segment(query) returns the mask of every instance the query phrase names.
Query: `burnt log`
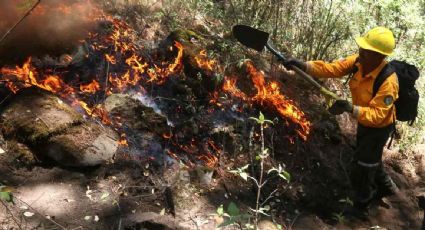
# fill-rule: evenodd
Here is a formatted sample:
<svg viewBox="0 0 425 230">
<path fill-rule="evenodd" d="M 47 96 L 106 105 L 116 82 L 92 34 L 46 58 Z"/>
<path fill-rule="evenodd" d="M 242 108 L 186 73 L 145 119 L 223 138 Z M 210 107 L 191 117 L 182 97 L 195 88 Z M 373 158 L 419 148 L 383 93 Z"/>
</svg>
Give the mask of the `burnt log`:
<svg viewBox="0 0 425 230">
<path fill-rule="evenodd" d="M 51 93 L 37 88 L 28 88 L 20 91 L 8 100 L 3 108 L 0 112 L 0 130 L 8 140 L 16 140 L 29 146 L 36 154 L 39 159 L 43 160 L 46 158 L 54 159 L 59 165 L 76 167 L 85 166 L 93 166 L 103 163 L 112 158 L 118 148 L 118 136 L 115 132 L 96 123 L 85 121 L 83 117 L 59 98 Z"/>
</svg>

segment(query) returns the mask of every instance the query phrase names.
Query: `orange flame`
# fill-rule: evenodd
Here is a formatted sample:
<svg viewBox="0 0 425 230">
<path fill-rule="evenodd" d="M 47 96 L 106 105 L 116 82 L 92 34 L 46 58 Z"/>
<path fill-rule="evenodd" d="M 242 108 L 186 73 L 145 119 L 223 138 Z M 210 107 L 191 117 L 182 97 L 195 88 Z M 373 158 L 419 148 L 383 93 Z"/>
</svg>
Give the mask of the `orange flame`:
<svg viewBox="0 0 425 230">
<path fill-rule="evenodd" d="M 280 115 L 286 118 L 299 125 L 299 127 L 296 131 L 303 140 L 306 140 L 310 132 L 311 123 L 306 119 L 305 115 L 299 108 L 295 106 L 293 102 L 281 94 L 280 90 L 279 83 L 274 81 L 267 83 L 264 78 L 264 74 L 260 71 L 255 68 L 252 62 L 247 62 L 246 64 L 247 70 L 257 90 L 257 94 L 253 97 L 249 97 L 244 93 L 239 90 L 236 86 L 236 79 L 232 78 L 230 79 L 226 78 L 223 86 L 223 90 L 228 93 L 232 95 L 245 101 L 260 103 L 261 105 L 272 106 L 278 111 Z"/>
<path fill-rule="evenodd" d="M 157 84 L 161 84 L 165 82 L 165 81 L 170 75 L 180 71 L 181 70 L 183 66 L 182 62 L 183 56 L 183 49 L 184 49 L 182 44 L 176 41 L 175 41 L 174 45 L 178 50 L 178 52 L 176 58 L 175 58 L 173 63 L 169 64 L 167 67 L 163 68 L 159 67 L 156 65 L 154 65 L 154 68 L 149 68 L 147 71 L 149 78 L 148 82 L 156 82 Z"/>
<path fill-rule="evenodd" d="M 93 94 L 100 90 L 100 86 L 99 83 L 95 80 L 92 81 L 92 82 L 86 85 L 80 85 L 80 89 L 81 91 L 89 94 Z"/>
<path fill-rule="evenodd" d="M 14 69 L 10 68 L 4 68 L 0 69 L 0 73 L 6 76 L 6 81 L 8 81 L 7 85 L 12 92 L 16 93 L 20 88 L 24 88 L 32 86 L 36 86 L 51 92 L 56 93 L 62 90 L 64 84 L 59 76 L 53 75 L 49 75 L 45 76 L 43 80 L 38 80 L 38 75 L 34 68 L 31 65 L 31 58 L 27 58 L 29 59 L 24 63 L 22 67 L 16 66 Z"/>
<path fill-rule="evenodd" d="M 241 91 L 236 86 L 236 78 L 227 78 L 226 76 L 223 86 L 223 90 L 238 98 L 240 98 L 245 101 L 247 101 L 251 100 L 246 94 Z"/>
<path fill-rule="evenodd" d="M 116 64 L 116 60 L 115 57 L 107 54 L 105 54 L 105 59 L 111 64 Z"/>
<path fill-rule="evenodd" d="M 162 135 L 164 139 L 169 139 L 173 136 L 172 133 L 166 134 L 168 133 L 165 133 Z"/>
<path fill-rule="evenodd" d="M 127 138 L 125 133 L 121 134 L 119 141 L 118 139 L 118 144 L 122 146 L 128 146 L 128 143 Z"/>
<path fill-rule="evenodd" d="M 136 41 L 138 35 L 128 24 L 121 20 L 113 18 L 109 16 L 102 15 L 101 20 L 109 20 L 112 24 L 112 31 L 108 36 L 101 33 L 89 33 L 88 38 L 88 42 L 96 55 L 100 55 L 110 64 L 115 66 L 109 66 L 106 83 L 102 85 L 98 82 L 103 82 L 106 80 L 98 78 L 86 84 L 71 86 L 66 84 L 61 78 L 62 74 L 54 75 L 53 70 L 39 70 L 33 66 L 30 57 L 23 65 L 12 68 L 5 67 L 0 69 L 0 73 L 5 80 L 7 86 L 15 93 L 19 90 L 26 87 L 35 86 L 57 94 L 61 97 L 67 99 L 64 101 L 72 101 L 71 105 L 77 107 L 91 117 L 102 121 L 103 124 L 109 125 L 113 124 L 118 127 L 122 124 L 119 118 L 115 119 L 111 121 L 104 107 L 100 104 L 94 104 L 86 100 L 89 96 L 103 89 L 107 95 L 117 92 L 122 92 L 129 89 L 137 89 L 144 92 L 143 85 L 144 82 L 151 82 L 157 84 L 162 84 L 171 76 L 183 70 L 183 62 L 184 48 L 182 44 L 176 41 L 170 48 L 177 56 L 170 61 L 158 62 L 154 63 L 147 61 L 149 60 L 139 55 L 141 48 Z M 219 149 L 211 142 L 207 148 L 200 150 L 194 140 L 188 145 L 175 145 L 188 154 L 196 154 L 196 156 L 201 152 L 207 152 L 198 158 L 206 162 L 211 167 L 217 164 L 218 159 L 213 152 L 219 152 Z M 198 67 L 203 69 L 212 70 L 217 67 L 217 61 L 208 59 L 207 51 L 203 50 L 194 58 Z M 68 64 L 72 61 L 72 57 L 68 55 L 64 55 L 59 62 L 62 64 Z M 128 146 L 126 134 L 122 134 L 118 144 Z M 70 9 L 68 6 L 58 7 L 58 11 L 68 14 Z M 172 133 L 166 134 L 162 136 L 172 142 Z M 169 152 L 168 154 L 177 158 L 175 153 Z M 46 11 L 51 9 L 41 9 L 39 13 Z M 85 56 L 87 58 L 93 53 L 91 52 Z M 186 164 L 193 164 L 189 159 Z M 102 73 L 97 76 L 104 76 Z"/>
<path fill-rule="evenodd" d="M 195 57 L 196 62 L 199 68 L 212 71 L 215 67 L 217 63 L 216 60 L 208 60 L 208 56 L 206 50 L 201 50 L 199 54 L 196 56 Z"/>
<path fill-rule="evenodd" d="M 175 40 L 174 46 L 178 49 L 178 53 L 176 59 L 175 57 L 174 63 L 170 64 L 168 68 L 169 73 L 171 73 L 178 72 L 176 71 L 182 67 L 183 49 L 183 45 L 180 43 L 176 41 Z"/>
<path fill-rule="evenodd" d="M 129 66 L 137 73 L 142 74 L 146 71 L 146 67 L 148 67 L 148 65 L 147 63 L 143 63 L 143 65 L 139 59 L 139 57 L 135 54 L 134 54 L 129 58 L 127 58 L 125 62 Z"/>
<path fill-rule="evenodd" d="M 207 166 L 211 168 L 217 167 L 216 166 L 218 162 L 218 158 L 212 154 L 210 153 L 206 153 L 208 154 L 202 154 L 199 158 L 199 159 L 204 161 L 206 165 Z"/>
</svg>

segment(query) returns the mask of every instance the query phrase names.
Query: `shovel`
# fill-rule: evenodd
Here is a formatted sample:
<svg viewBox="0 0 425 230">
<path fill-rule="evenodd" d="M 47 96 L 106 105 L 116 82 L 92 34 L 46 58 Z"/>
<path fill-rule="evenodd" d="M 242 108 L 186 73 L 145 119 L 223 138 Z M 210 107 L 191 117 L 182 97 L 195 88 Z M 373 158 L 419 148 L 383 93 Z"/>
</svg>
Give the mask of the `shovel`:
<svg viewBox="0 0 425 230">
<path fill-rule="evenodd" d="M 232 30 L 234 37 L 243 45 L 256 50 L 260 52 L 264 50 L 264 46 L 273 54 L 277 57 L 279 61 L 283 62 L 287 61 L 284 55 L 273 47 L 269 41 L 269 33 L 262 31 L 256 29 L 245 25 L 235 25 Z M 338 100 L 341 99 L 337 95 L 329 90 L 322 86 L 309 75 L 299 68 L 295 66 L 290 67 L 298 74 L 305 78 L 308 82 L 314 86 L 325 96 Z"/>
</svg>

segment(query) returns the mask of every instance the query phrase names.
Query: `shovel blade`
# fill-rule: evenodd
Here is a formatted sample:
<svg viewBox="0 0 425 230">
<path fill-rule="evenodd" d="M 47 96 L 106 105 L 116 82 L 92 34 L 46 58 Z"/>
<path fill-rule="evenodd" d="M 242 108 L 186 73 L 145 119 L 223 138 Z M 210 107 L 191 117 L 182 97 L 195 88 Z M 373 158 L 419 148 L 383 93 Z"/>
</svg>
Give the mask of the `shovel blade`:
<svg viewBox="0 0 425 230">
<path fill-rule="evenodd" d="M 232 29 L 233 35 L 240 43 L 248 47 L 256 50 L 260 52 L 263 50 L 266 45 L 269 38 L 269 33 L 262 31 L 256 29 L 249 26 L 243 25 L 235 25 Z"/>
</svg>

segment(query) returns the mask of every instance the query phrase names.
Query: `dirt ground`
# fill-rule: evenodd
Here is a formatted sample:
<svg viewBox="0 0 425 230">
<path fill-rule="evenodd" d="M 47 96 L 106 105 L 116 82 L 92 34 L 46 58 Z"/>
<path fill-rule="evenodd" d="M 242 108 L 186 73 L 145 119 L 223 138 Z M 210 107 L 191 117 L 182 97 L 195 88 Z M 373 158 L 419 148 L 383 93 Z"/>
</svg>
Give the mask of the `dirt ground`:
<svg viewBox="0 0 425 230">
<path fill-rule="evenodd" d="M 155 183 L 159 175 L 155 175 L 158 171 L 154 166 L 147 168 L 149 164 L 142 164 L 120 160 L 103 166 L 81 170 L 69 168 L 61 168 L 51 165 L 37 165 L 29 167 L 23 167 L 16 162 L 12 163 L 5 152 L 0 157 L 0 183 L 13 187 L 14 204 L 3 202 L 0 208 L 0 221 L 2 229 L 149 229 L 213 229 L 224 220 L 215 213 L 218 206 L 234 201 L 243 209 L 252 206 L 253 189 L 240 179 L 219 171 L 214 174 L 212 183 L 208 186 L 201 186 L 191 174 L 184 170 L 177 170 L 181 178 L 187 172 L 187 181 L 173 187 L 174 210 L 167 204 L 166 187 Z M 332 209 L 334 200 L 316 201 L 323 197 L 318 193 L 330 193 L 330 190 L 315 191 L 315 184 L 304 184 L 308 199 L 287 199 L 288 194 L 275 197 L 286 201 L 274 206 L 279 213 L 275 216 L 278 223 L 284 223 L 284 229 L 421 229 L 423 213 L 418 207 L 416 196 L 424 192 L 425 145 L 418 145 L 411 155 L 405 155 L 394 149 L 385 153 L 385 165 L 401 191 L 395 196 L 384 200 L 386 205 L 376 206 L 371 209 L 368 221 L 343 219 L 339 223 L 333 220 L 312 203 L 329 204 L 322 209 Z M 294 188 L 288 187 L 286 192 L 293 192 Z M 299 180 L 295 180 L 293 187 L 297 187 Z M 243 157 L 234 160 L 243 162 Z"/>
</svg>

